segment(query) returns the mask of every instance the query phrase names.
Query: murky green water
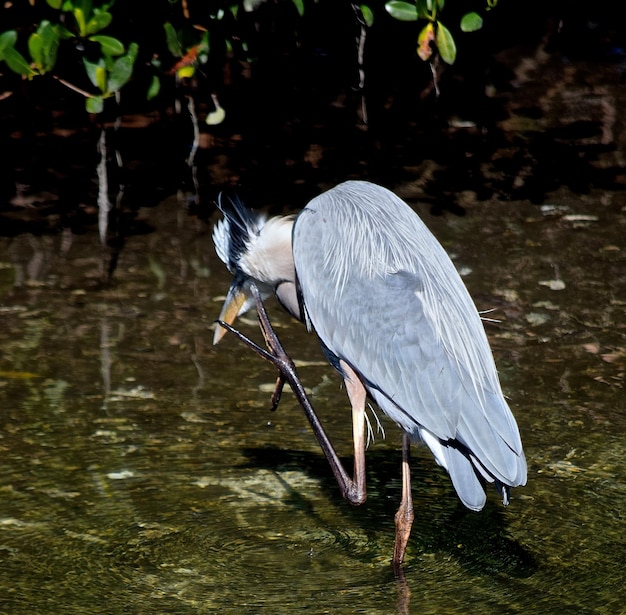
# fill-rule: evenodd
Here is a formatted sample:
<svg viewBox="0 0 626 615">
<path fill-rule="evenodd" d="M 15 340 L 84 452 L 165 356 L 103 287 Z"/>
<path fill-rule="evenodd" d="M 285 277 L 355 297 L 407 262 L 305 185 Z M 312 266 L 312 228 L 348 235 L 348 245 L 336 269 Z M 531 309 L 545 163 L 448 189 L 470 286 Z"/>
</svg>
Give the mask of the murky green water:
<svg viewBox="0 0 626 615">
<path fill-rule="evenodd" d="M 481 514 L 461 507 L 447 478 L 425 451 L 414 451 L 413 484 L 416 514 L 403 580 L 395 579 L 389 564 L 394 540 L 393 516 L 400 498 L 400 435 L 394 426 L 383 420 L 387 437 L 378 436 L 367 452 L 369 502 L 355 510 L 344 502 L 299 407 L 287 392 L 276 413 L 269 412 L 269 394 L 276 376 L 271 368 L 229 336 L 216 349 L 211 345 L 212 327 L 230 280 L 213 251 L 209 228 L 180 209 L 174 198 L 140 213 L 151 233 L 127 238 L 112 288 L 101 289 L 102 259 L 96 234 L 0 237 L 0 614 L 245 613 L 607 613 L 625 612 L 626 406 L 626 197 L 623 191 L 593 190 L 582 196 L 554 187 L 538 202 L 475 201 L 472 192 L 454 195 L 468 211 L 466 217 L 431 217 L 426 205 L 419 212 L 453 256 L 479 307 L 501 322 L 486 324 L 503 384 L 521 429 L 529 465 L 528 486 L 514 490 L 511 506 L 503 509 L 494 496 Z M 534 84 L 528 62 L 520 62 L 510 118 L 501 124 L 505 141 L 486 166 L 485 181 L 517 187 L 545 180 L 536 195 L 570 164 L 580 164 L 590 185 L 610 168 L 622 185 L 624 160 L 623 84 L 591 71 L 572 77 L 572 66 L 560 66 L 552 79 L 537 52 L 532 69 L 545 79 Z M 331 368 L 326 365 L 315 339 L 272 304 L 268 306 L 285 346 L 301 364 L 301 376 L 340 453 L 350 458 L 351 433 L 348 403 Z M 390 187 L 413 203 L 424 196 L 424 179 L 455 172 L 428 163 L 405 172 L 417 180 Z M 574 151 L 561 128 L 591 121 L 599 132 Z M 527 145 L 539 134 L 539 145 L 576 152 L 558 166 L 544 150 Z M 536 105 L 546 112 L 540 121 L 522 110 Z M 255 336 L 256 324 L 251 320 L 241 328 Z"/>
<path fill-rule="evenodd" d="M 154 234 L 130 238 L 122 255 L 114 288 L 99 291 L 100 261 L 95 234 L 73 238 L 20 236 L 1 240 L 0 485 L 0 613 L 203 613 L 207 612 L 418 613 L 617 613 L 624 605 L 625 453 L 624 368 L 626 360 L 626 201 L 620 193 L 573 198 L 565 193 L 552 204 L 568 207 L 557 216 L 526 203 L 476 203 L 465 218 L 425 218 L 454 257 L 481 309 L 494 308 L 498 324 L 487 325 L 505 389 L 520 425 L 529 462 L 529 486 L 514 491 L 512 504 L 504 510 L 494 498 L 480 515 L 462 509 L 448 480 L 425 452 L 416 452 L 413 466 L 416 518 L 407 556 L 405 584 L 395 580 L 389 565 L 394 536 L 393 515 L 400 496 L 400 438 L 395 426 L 385 423 L 387 439 L 378 438 L 368 451 L 369 501 L 355 510 L 343 501 L 302 414 L 288 393 L 275 414 L 268 411 L 273 369 L 229 337 L 218 348 L 211 347 L 212 325 L 229 280 L 212 249 L 208 228 L 178 212 L 174 199 L 147 213 Z M 349 408 L 334 372 L 325 365 L 316 341 L 271 304 L 284 344 L 302 362 L 301 374 L 341 453 L 350 456 Z M 243 327 L 255 334 L 254 322 Z"/>
</svg>

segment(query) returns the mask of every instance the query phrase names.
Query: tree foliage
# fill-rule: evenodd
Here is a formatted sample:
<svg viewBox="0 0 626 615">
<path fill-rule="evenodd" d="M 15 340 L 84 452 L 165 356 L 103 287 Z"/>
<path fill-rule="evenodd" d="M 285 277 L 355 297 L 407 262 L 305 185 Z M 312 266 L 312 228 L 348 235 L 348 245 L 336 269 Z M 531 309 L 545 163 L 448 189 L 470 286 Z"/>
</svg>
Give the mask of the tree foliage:
<svg viewBox="0 0 626 615">
<path fill-rule="evenodd" d="M 457 47 L 451 31 L 445 26 L 440 17 L 445 5 L 445 0 L 415 0 L 415 2 L 409 2 L 402 0 L 389 0 L 385 5 L 387 12 L 397 20 L 413 22 L 426 22 L 419 32 L 417 40 L 417 53 L 422 60 L 428 61 L 431 57 L 435 50 L 446 64 L 452 64 L 456 61 Z M 473 32 L 481 29 L 483 24 L 483 18 L 474 10 L 463 15 L 460 21 L 460 30 L 464 32 Z M 492 9 L 496 5 L 498 0 L 488 0 L 487 10 Z"/>
<path fill-rule="evenodd" d="M 140 46 L 148 46 L 142 50 L 141 70 L 149 74 L 146 98 L 151 99 L 159 96 L 163 79 L 189 80 L 206 73 L 205 67 L 217 58 L 237 56 L 248 61 L 254 61 L 254 29 L 249 27 L 251 15 L 260 10 L 271 11 L 277 14 L 293 13 L 294 38 L 298 36 L 298 20 L 307 20 L 307 10 L 304 0 L 222 0 L 192 5 L 188 0 L 156 0 L 152 6 L 164 19 L 159 25 L 154 19 L 145 19 L 146 28 L 160 27 L 160 33 L 143 31 L 131 32 L 132 40 L 125 40 L 129 31 L 121 22 L 125 0 L 48 0 L 31 0 L 36 18 L 33 26 L 7 30 L 0 33 L 0 59 L 10 70 L 28 80 L 49 75 L 86 98 L 86 110 L 91 113 L 102 112 L 106 100 L 117 96 L 137 73 Z M 446 0 L 389 0 L 384 6 L 388 14 L 396 20 L 421 23 L 417 36 L 416 54 L 424 61 L 432 61 L 435 53 L 447 64 L 453 64 L 457 55 L 456 35 L 440 20 Z M 378 14 L 367 4 L 351 3 L 358 20 L 365 29 L 369 28 L 385 13 Z M 482 16 L 470 11 L 461 18 L 457 31 L 470 32 L 482 28 Z M 215 108 L 207 120 L 210 124 L 219 123 L 225 116 L 216 96 L 212 95 Z M 69 70 L 75 63 L 76 54 L 84 71 L 82 79 L 75 81 L 75 73 Z M 164 58 L 160 48 L 151 49 L 160 38 L 170 58 Z M 497 0 L 488 0 L 487 11 L 494 6 Z M 71 53 L 60 54 L 65 47 Z"/>
</svg>

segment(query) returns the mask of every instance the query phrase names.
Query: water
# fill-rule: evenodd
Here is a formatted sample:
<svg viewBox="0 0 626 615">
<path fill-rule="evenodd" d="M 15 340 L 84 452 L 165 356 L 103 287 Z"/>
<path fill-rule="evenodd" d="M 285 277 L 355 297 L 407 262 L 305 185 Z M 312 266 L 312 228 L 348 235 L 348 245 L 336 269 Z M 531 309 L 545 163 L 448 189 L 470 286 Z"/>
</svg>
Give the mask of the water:
<svg viewBox="0 0 626 615">
<path fill-rule="evenodd" d="M 213 348 L 212 327 L 229 279 L 210 247 L 209 227 L 181 215 L 173 198 L 149 213 L 155 234 L 132 237 L 122 255 L 115 286 L 100 290 L 96 235 L 80 236 L 62 255 L 63 236 L 2 239 L 2 348 L 0 400 L 2 415 L 0 492 L 1 612 L 125 613 L 282 612 L 376 613 L 401 612 L 618 612 L 624 600 L 624 408 L 624 202 L 620 194 L 598 206 L 599 195 L 559 202 L 571 215 L 597 215 L 593 221 L 550 216 L 528 203 L 478 204 L 466 218 L 425 218 L 454 257 L 480 308 L 494 308 L 498 324 L 487 325 L 504 387 L 520 425 L 529 462 L 529 485 L 514 491 L 512 504 L 504 510 L 494 496 L 480 515 L 461 509 L 446 476 L 423 451 L 415 453 L 413 474 L 416 517 L 402 582 L 393 577 L 389 562 L 393 546 L 393 515 L 400 496 L 400 442 L 396 427 L 384 422 L 388 438 L 378 437 L 368 452 L 369 503 L 353 510 L 342 499 L 303 416 L 289 393 L 274 414 L 268 411 L 273 370 L 230 336 Z M 299 370 L 342 455 L 350 456 L 349 409 L 334 372 L 325 365 L 315 339 L 270 304 L 280 334 L 296 359 L 307 361 Z M 42 250 L 48 263 L 38 274 L 34 263 Z M 254 335 L 254 321 L 241 326 Z M 23 268 L 22 286 L 12 286 Z"/>
<path fill-rule="evenodd" d="M 514 490 L 511 505 L 503 509 L 493 492 L 484 511 L 472 514 L 460 505 L 447 477 L 424 450 L 414 450 L 413 482 L 416 516 L 402 578 L 395 577 L 390 566 L 394 535 L 393 516 L 400 499 L 400 434 L 383 417 L 386 439 L 379 433 L 367 452 L 368 502 L 355 510 L 344 501 L 298 405 L 287 391 L 276 413 L 268 411 L 275 370 L 229 336 L 213 348 L 213 324 L 230 281 L 210 242 L 210 225 L 189 215 L 172 196 L 138 214 L 145 232 L 127 237 L 112 287 L 102 287 L 103 265 L 96 233 L 18 234 L 0 241 L 0 614 L 40 613 L 374 613 L 617 613 L 626 601 L 624 528 L 626 502 L 624 378 L 626 359 L 626 196 L 607 187 L 572 190 L 562 174 L 554 187 L 543 157 L 516 159 L 522 139 L 564 143 L 553 127 L 597 111 L 599 153 L 583 169 L 619 177 L 624 142 L 620 120 L 609 111 L 620 107 L 624 89 L 600 77 L 599 96 L 588 96 L 590 76 L 583 92 L 574 97 L 571 86 L 545 90 L 541 123 L 515 112 L 501 126 L 506 143 L 483 169 L 486 183 L 528 188 L 529 200 L 474 199 L 471 191 L 455 195 L 467 215 L 431 217 L 429 206 L 415 206 L 455 260 L 479 308 L 498 321 L 486 325 L 504 388 L 520 427 L 529 465 L 528 486 Z M 270 302 L 270 314 L 287 349 L 299 363 L 301 376 L 336 446 L 349 465 L 351 430 L 347 398 L 314 339 Z M 391 187 L 410 201 L 424 200 L 422 177 L 437 177 L 445 189 L 450 170 L 428 161 Z M 517 75 L 526 88 L 513 99 L 512 107 L 536 102 L 538 87 Z M 255 320 L 244 320 L 240 328 L 258 339 Z"/>
</svg>

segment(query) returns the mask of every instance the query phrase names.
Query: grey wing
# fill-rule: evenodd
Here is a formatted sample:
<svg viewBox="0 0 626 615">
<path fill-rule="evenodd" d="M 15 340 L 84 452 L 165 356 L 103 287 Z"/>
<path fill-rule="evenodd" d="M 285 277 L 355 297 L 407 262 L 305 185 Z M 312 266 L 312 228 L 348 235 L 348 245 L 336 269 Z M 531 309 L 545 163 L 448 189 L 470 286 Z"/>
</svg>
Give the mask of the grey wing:
<svg viewBox="0 0 626 615">
<path fill-rule="evenodd" d="M 402 273 L 364 281 L 353 277 L 345 282 L 338 302 L 330 290 L 311 296 L 306 278 L 300 280 L 307 313 L 317 334 L 332 353 L 348 362 L 363 378 L 369 389 L 376 392 L 377 401 L 390 417 L 408 431 L 415 432 L 418 426 L 424 426 L 442 439 L 454 439 L 460 411 L 458 404 L 452 403 L 461 394 L 459 378 L 452 378 L 452 370 L 447 357 L 443 356 L 441 344 L 437 342 L 416 291 L 406 292 L 408 283 L 418 284 L 409 273 Z M 319 287 L 323 279 L 317 276 L 314 283 Z"/>
<path fill-rule="evenodd" d="M 377 403 L 389 417 L 411 433 L 424 435 L 423 428 L 442 442 L 440 452 L 427 440 L 438 460 L 453 476 L 466 470 L 455 450 L 445 450 L 445 442 L 456 441 L 474 457 L 479 470 L 488 480 L 491 475 L 507 485 L 520 484 L 525 472 L 517 428 L 501 392 L 477 387 L 466 370 L 446 349 L 425 313 L 420 282 L 413 273 L 401 272 L 386 277 L 367 280 L 366 291 L 357 279 L 345 283 L 340 302 L 329 301 L 333 293 L 320 293 L 312 302 L 303 285 L 305 308 L 317 334 L 331 352 L 348 363 L 360 374 Z M 457 473 L 451 467 L 456 461 L 460 464 Z"/>
</svg>

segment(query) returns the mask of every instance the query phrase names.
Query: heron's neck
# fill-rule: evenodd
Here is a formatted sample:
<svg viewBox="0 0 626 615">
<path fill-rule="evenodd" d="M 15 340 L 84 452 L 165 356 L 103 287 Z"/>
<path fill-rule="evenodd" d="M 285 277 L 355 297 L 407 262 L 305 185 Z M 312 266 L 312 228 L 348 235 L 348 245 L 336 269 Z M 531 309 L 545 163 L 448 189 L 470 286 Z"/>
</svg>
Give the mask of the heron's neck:
<svg viewBox="0 0 626 615">
<path fill-rule="evenodd" d="M 293 216 L 274 218 L 269 220 L 261 233 L 271 248 L 264 250 L 263 260 L 265 272 L 275 289 L 276 296 L 285 309 L 293 316 L 299 320 L 303 320 L 297 294 L 296 275 L 292 247 L 292 240 Z"/>
<path fill-rule="evenodd" d="M 271 218 L 264 224 L 259 234 L 251 239 L 248 249 L 243 255 L 240 263 L 244 271 L 252 278 L 262 283 L 273 287 L 277 297 L 286 310 L 296 318 L 301 319 L 296 289 L 296 277 L 294 261 L 292 250 L 292 231 L 294 220 L 293 216 Z"/>
</svg>

